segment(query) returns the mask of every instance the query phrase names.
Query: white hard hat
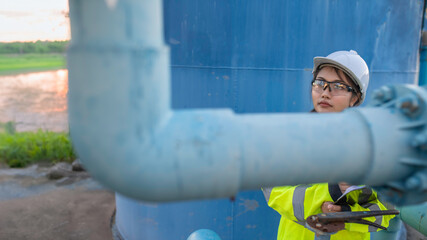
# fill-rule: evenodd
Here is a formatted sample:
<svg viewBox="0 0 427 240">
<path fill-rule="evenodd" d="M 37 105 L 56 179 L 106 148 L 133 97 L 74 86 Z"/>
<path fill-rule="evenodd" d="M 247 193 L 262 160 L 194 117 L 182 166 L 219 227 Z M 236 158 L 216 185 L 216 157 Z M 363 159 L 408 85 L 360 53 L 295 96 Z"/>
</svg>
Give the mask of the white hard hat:
<svg viewBox="0 0 427 240">
<path fill-rule="evenodd" d="M 361 92 L 361 98 L 357 105 L 360 105 L 364 101 L 369 83 L 369 70 L 367 65 L 365 61 L 360 57 L 356 51 L 351 50 L 349 51 L 337 51 L 330 54 L 326 57 L 315 57 L 313 60 L 314 65 L 313 69 L 313 73 L 317 71 L 320 66 L 324 64 L 335 66 L 345 72 L 351 79 L 359 88 Z"/>
</svg>

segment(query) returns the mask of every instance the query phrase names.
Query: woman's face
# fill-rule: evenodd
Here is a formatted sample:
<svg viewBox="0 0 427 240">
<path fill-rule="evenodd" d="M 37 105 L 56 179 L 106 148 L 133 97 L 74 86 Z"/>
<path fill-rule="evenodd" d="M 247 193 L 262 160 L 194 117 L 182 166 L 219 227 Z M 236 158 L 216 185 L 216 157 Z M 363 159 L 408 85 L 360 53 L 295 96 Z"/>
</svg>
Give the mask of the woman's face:
<svg viewBox="0 0 427 240">
<path fill-rule="evenodd" d="M 343 95 L 335 96 L 332 95 L 328 87 L 320 92 L 312 90 L 312 99 L 315 111 L 320 113 L 331 112 L 340 112 L 349 107 L 354 105 L 357 100 L 357 97 L 353 96 L 352 92 L 347 92 Z M 326 66 L 321 69 L 318 74 L 316 78 L 328 82 L 340 82 L 344 83 L 349 86 L 351 86 L 349 81 L 341 70 L 336 71 L 333 67 Z"/>
</svg>

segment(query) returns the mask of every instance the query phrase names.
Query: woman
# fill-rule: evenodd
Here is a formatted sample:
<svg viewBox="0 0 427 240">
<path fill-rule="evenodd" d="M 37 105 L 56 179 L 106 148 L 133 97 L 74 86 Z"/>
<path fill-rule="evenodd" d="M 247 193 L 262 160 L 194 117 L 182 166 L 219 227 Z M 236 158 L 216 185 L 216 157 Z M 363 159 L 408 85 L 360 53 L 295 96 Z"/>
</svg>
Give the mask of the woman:
<svg viewBox="0 0 427 240">
<path fill-rule="evenodd" d="M 269 194 L 264 191 L 269 205 L 282 215 L 278 232 L 278 240 L 301 239 L 316 239 L 315 233 L 305 227 L 305 220 L 308 216 L 323 213 L 346 211 L 357 211 L 386 210 L 385 206 L 378 200 L 377 193 L 368 187 L 362 188 L 352 192 L 340 200 L 338 204 L 334 204 L 350 185 L 343 183 L 335 184 L 322 183 L 306 185 L 274 187 Z M 364 101 L 369 81 L 369 71 L 365 61 L 353 50 L 335 52 L 325 57 L 318 57 L 314 58 L 312 89 L 313 112 L 323 113 L 332 112 L 340 112 L 349 107 L 359 106 Z M 329 239 L 370 239 L 370 232 L 379 230 L 377 228 L 366 225 L 347 223 L 335 234 L 331 235 Z M 387 227 L 392 216 L 379 216 L 365 219 Z"/>
</svg>

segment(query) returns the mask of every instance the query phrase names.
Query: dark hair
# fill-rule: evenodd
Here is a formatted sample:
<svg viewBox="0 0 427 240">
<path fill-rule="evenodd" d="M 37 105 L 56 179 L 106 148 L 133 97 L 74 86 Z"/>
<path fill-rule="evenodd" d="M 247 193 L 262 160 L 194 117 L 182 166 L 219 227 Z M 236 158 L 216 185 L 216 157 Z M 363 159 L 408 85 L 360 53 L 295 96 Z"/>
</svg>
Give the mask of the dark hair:
<svg viewBox="0 0 427 240">
<path fill-rule="evenodd" d="M 361 93 L 360 89 L 354 82 L 347 73 L 339 68 L 332 65 L 328 65 L 326 66 L 332 67 L 335 71 L 337 75 L 341 77 L 341 74 L 342 72 L 345 78 L 350 84 L 350 86 L 357 92 L 352 92 L 353 96 L 354 96 L 358 99 L 357 100 L 354 105 L 354 106 L 358 104 L 360 100 Z M 320 65 L 313 73 L 313 80 L 316 79 L 318 74 L 323 67 Z"/>
</svg>

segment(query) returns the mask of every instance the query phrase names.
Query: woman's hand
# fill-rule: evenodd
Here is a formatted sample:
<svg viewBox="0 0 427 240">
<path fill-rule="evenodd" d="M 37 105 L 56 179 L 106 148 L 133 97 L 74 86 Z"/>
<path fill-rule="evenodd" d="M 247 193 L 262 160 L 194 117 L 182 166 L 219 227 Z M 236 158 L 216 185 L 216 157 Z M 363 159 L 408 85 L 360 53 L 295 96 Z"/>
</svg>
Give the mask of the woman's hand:
<svg viewBox="0 0 427 240">
<path fill-rule="evenodd" d="M 321 208 L 323 213 L 330 213 L 337 212 L 341 212 L 342 209 L 341 206 L 337 205 L 334 205 L 333 202 L 327 201 L 325 203 L 324 201 Z M 337 230 L 338 231 L 344 230 L 345 229 L 345 225 L 344 222 L 338 222 L 334 223 L 330 223 L 336 226 L 335 227 Z M 318 236 L 317 234 L 316 236 Z"/>
<path fill-rule="evenodd" d="M 343 194 L 347 189 L 347 187 L 348 189 L 351 185 L 345 182 L 341 182 L 338 184 L 341 191 Z"/>
<path fill-rule="evenodd" d="M 327 201 L 323 203 L 321 209 L 323 213 L 325 213 L 340 212 L 342 210 L 341 206 L 337 205 L 334 205 L 333 202 Z"/>
</svg>

